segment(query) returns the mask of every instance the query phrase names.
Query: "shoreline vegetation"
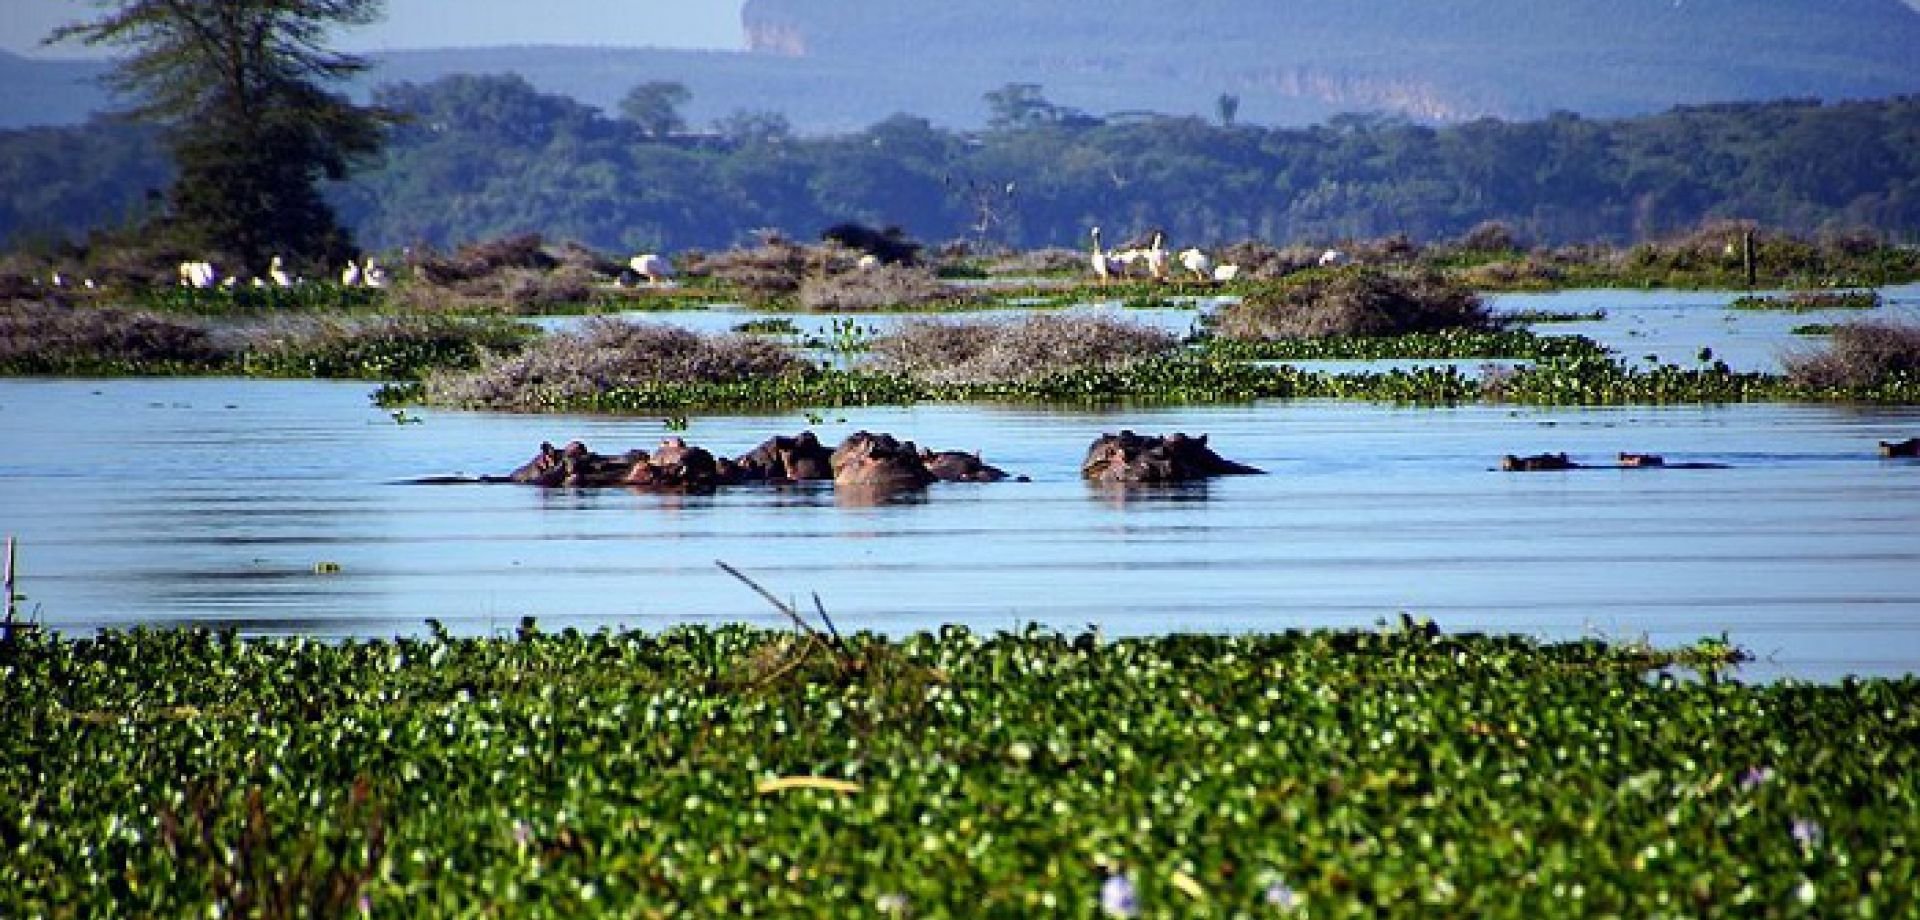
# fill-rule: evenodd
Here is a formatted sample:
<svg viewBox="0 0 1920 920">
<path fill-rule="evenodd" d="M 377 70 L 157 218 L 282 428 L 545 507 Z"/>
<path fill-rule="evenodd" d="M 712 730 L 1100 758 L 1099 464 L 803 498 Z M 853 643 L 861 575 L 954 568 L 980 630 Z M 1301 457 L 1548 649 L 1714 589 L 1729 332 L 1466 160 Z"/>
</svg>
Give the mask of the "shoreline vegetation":
<svg viewBox="0 0 1920 920">
<path fill-rule="evenodd" d="M 14 857 L 0 863 L 0 912 L 9 915 L 456 915 L 488 902 L 528 915 L 632 915 L 688 909 L 712 916 L 1027 916 L 1031 915 L 1536 916 L 1559 914 L 1843 915 L 1897 915 L 1920 884 L 1920 863 L 1906 845 L 1920 799 L 1920 684 L 1913 678 L 1745 685 L 1731 679 L 1744 652 L 1712 637 L 1684 647 L 1447 633 L 1411 617 L 1376 629 L 1110 639 L 1030 628 L 987 635 L 956 626 L 895 638 L 817 629 L 795 615 L 795 630 L 686 626 L 659 632 L 544 633 L 529 619 L 510 635 L 455 637 L 435 621 L 423 637 L 333 642 L 193 630 L 23 635 L 0 649 L 12 704 L 0 710 L 0 833 Z"/>
<path fill-rule="evenodd" d="M 638 282 L 619 263 L 575 245 L 549 246 L 529 235 L 474 245 L 448 256 L 420 255 L 384 290 L 327 283 L 245 284 L 199 289 L 174 283 L 47 286 L 28 276 L 0 274 L 0 373 L 16 375 L 197 375 L 366 379 L 384 382 L 377 403 L 536 412 L 673 413 L 951 401 L 1216 402 L 1268 398 L 1340 398 L 1434 406 L 1479 401 L 1556 405 L 1765 401 L 1920 403 L 1920 337 L 1909 323 L 1874 318 L 1874 292 L 1833 289 L 1738 299 L 1735 309 L 1859 308 L 1864 318 L 1830 327 L 1826 343 L 1789 354 L 1784 374 L 1737 373 L 1705 354 L 1696 365 L 1636 365 L 1583 337 L 1533 331 L 1562 317 L 1495 318 L 1478 295 L 1487 265 L 1525 263 L 1534 278 L 1591 276 L 1546 270 L 1539 254 L 1494 250 L 1377 241 L 1338 252 L 1244 244 L 1226 249 L 1245 269 L 1227 283 L 1126 278 L 1103 284 L 1081 278 L 1086 254 L 1061 249 L 985 259 L 960 251 L 935 264 L 883 264 L 839 242 L 805 245 L 775 238 L 727 253 L 683 253 L 678 281 Z M 1661 277 L 1717 277 L 1751 262 L 1772 282 L 1817 265 L 1822 284 L 1863 276 L 1920 277 L 1920 251 L 1858 245 L 1816 245 L 1725 223 L 1672 242 L 1566 264 L 1661 267 Z M 848 317 L 817 337 L 777 322 L 742 322 L 734 334 L 697 334 L 629 320 L 590 318 L 573 332 L 544 333 L 514 318 L 525 311 L 709 308 L 718 303 L 747 303 L 761 309 L 898 310 L 955 314 L 912 318 L 883 334 Z M 1212 296 L 1185 342 L 1139 324 L 1059 309 L 1093 300 L 1165 308 Z M 1524 364 L 1347 371 L 1306 370 L 1288 361 L 1417 360 L 1520 362 Z M 988 275 L 1007 266 L 1026 273 L 1004 287 L 951 276 Z M 1024 318 L 966 318 L 978 309 L 1017 310 Z M 1507 237 L 1489 229 L 1474 236 L 1482 247 Z"/>
</svg>

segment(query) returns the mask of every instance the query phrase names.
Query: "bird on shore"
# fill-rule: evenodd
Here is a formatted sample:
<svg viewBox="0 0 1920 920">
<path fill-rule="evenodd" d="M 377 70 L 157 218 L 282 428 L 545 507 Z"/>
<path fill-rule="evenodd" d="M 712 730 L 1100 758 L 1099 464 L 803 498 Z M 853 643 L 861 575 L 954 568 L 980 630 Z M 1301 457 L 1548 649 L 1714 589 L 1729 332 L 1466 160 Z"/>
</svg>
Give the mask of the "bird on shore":
<svg viewBox="0 0 1920 920">
<path fill-rule="evenodd" d="M 360 285 L 362 280 L 361 267 L 355 262 L 350 260 L 341 273 L 341 285 L 348 287 L 356 287 Z"/>
<path fill-rule="evenodd" d="M 1209 279 L 1212 267 L 1211 260 L 1203 251 L 1196 247 L 1191 247 L 1180 252 L 1178 258 L 1183 267 L 1194 276 L 1196 280 L 1205 281 Z"/>
<path fill-rule="evenodd" d="M 673 274 L 671 267 L 666 258 L 656 253 L 642 253 L 630 258 L 629 265 L 633 271 L 646 278 L 649 284 L 659 284 L 669 281 Z"/>
<path fill-rule="evenodd" d="M 372 257 L 367 257 L 362 273 L 364 285 L 371 288 L 384 288 L 388 286 L 389 278 L 384 268 L 378 265 Z"/>
<path fill-rule="evenodd" d="M 1341 267 L 1351 264 L 1352 257 L 1343 251 L 1336 249 L 1326 249 L 1318 259 L 1318 266 L 1323 267 Z"/>
<path fill-rule="evenodd" d="M 285 269 L 282 257 L 275 254 L 271 259 L 268 275 L 276 286 L 285 288 L 293 286 L 293 279 Z"/>
<path fill-rule="evenodd" d="M 1168 280 L 1168 252 L 1163 245 L 1163 234 L 1157 230 L 1153 235 L 1151 243 L 1144 255 L 1150 275 L 1155 280 L 1164 281 Z"/>
<path fill-rule="evenodd" d="M 1240 268 L 1237 264 L 1225 263 L 1213 267 L 1212 276 L 1214 281 L 1223 283 L 1235 280 L 1239 276 Z"/>
<path fill-rule="evenodd" d="M 1090 264 L 1097 279 L 1103 284 L 1109 282 L 1114 274 L 1124 274 L 1126 263 L 1116 256 L 1104 252 L 1102 248 L 1100 228 L 1096 226 L 1091 229 L 1092 245 Z"/>
</svg>

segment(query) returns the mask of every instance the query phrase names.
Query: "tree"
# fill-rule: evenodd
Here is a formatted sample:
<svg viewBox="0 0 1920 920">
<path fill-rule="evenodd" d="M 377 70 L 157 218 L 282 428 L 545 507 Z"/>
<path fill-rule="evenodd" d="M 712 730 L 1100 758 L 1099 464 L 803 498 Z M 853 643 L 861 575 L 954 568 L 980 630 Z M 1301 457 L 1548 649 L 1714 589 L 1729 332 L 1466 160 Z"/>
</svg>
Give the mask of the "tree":
<svg viewBox="0 0 1920 920">
<path fill-rule="evenodd" d="M 1045 99 L 1038 83 L 1007 83 L 999 89 L 987 92 L 983 97 L 990 110 L 989 127 L 996 129 L 1018 129 L 1057 121 L 1059 113 L 1057 107 Z"/>
<path fill-rule="evenodd" d="M 725 138 L 739 144 L 776 144 L 790 138 L 792 134 L 790 122 L 782 113 L 758 110 L 737 109 L 729 115 L 714 122 L 715 130 Z"/>
<path fill-rule="evenodd" d="M 65 25 L 48 36 L 47 43 L 70 41 L 130 49 L 105 79 L 110 89 L 134 102 L 127 115 L 162 126 L 177 171 L 159 227 L 184 245 L 223 253 L 260 272 L 271 255 L 333 263 L 351 252 L 351 244 L 319 189 L 320 180 L 339 180 L 381 152 L 388 115 L 379 109 L 359 106 L 326 87 L 367 69 L 365 60 L 328 51 L 322 44 L 332 27 L 370 24 L 381 13 L 381 0 L 124 0 L 96 20 Z"/>
<path fill-rule="evenodd" d="M 633 122 L 646 134 L 653 137 L 663 137 L 685 130 L 687 123 L 679 109 L 692 100 L 692 93 L 684 84 L 673 81 L 651 81 L 636 85 L 625 95 L 619 104 L 620 111 L 629 120 Z"/>
</svg>

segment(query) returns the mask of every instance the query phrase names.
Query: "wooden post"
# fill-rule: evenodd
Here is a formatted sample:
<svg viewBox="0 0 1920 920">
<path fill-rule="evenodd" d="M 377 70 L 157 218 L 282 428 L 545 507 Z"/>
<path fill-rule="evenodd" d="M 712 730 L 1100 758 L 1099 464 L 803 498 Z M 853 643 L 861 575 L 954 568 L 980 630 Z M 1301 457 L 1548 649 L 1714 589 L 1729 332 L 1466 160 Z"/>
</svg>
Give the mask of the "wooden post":
<svg viewBox="0 0 1920 920">
<path fill-rule="evenodd" d="M 0 586 L 0 590 L 4 590 L 5 596 L 4 612 L 6 625 L 10 628 L 13 622 L 16 608 L 14 588 L 15 580 L 15 538 L 9 534 L 6 541 L 4 580 Z"/>
<path fill-rule="evenodd" d="M 1756 267 L 1754 255 L 1754 233 L 1749 229 L 1742 232 L 1742 254 L 1746 285 L 1750 289 L 1756 286 Z"/>
</svg>

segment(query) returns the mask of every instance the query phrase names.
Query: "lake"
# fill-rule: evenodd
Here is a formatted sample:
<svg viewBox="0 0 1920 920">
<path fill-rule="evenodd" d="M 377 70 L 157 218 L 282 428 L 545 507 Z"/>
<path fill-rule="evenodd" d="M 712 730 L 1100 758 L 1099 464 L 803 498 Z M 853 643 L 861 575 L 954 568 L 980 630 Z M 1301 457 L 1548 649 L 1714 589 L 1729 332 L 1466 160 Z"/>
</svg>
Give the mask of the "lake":
<svg viewBox="0 0 1920 920">
<path fill-rule="evenodd" d="M 419 634 L 430 617 L 465 635 L 508 631 L 527 615 L 551 630 L 743 621 L 781 627 L 785 619 L 714 565 L 721 559 L 809 609 L 815 592 L 841 630 L 911 631 L 956 622 L 991 631 L 1037 622 L 1072 632 L 1096 623 L 1108 634 L 1370 626 L 1405 613 L 1434 618 L 1443 629 L 1681 643 L 1724 633 L 1762 658 L 1740 672 L 1751 679 L 1920 673 L 1920 463 L 1878 458 L 1875 442 L 1920 435 L 1920 407 L 1790 406 L 1418 409 L 1319 401 L 1103 410 L 951 405 L 692 418 L 688 440 L 733 455 L 772 435 L 810 428 L 830 443 L 861 427 L 939 447 L 975 450 L 1031 483 L 939 484 L 913 500 L 861 505 L 823 486 L 730 488 L 706 497 L 407 482 L 426 475 L 506 473 L 546 441 L 581 439 L 602 452 L 650 446 L 669 433 L 663 420 L 410 410 L 420 424 L 401 424 L 368 402 L 369 384 L 208 379 L 0 381 L 0 533 L 18 535 L 21 608 L 56 630 L 192 623 L 331 637 Z M 1694 332 L 1831 320 L 1727 312 L 1692 294 L 1580 292 L 1496 300 L 1496 308 L 1608 309 L 1602 339 L 1643 327 L 1633 339 L 1760 362 L 1785 336 L 1738 332 L 1677 345 Z M 1270 473 L 1160 490 L 1107 490 L 1079 481 L 1076 467 L 1095 435 L 1118 431 L 1208 433 L 1219 452 Z M 1495 473 L 1499 456 L 1549 451 L 1598 465 L 1631 450 L 1727 468 Z M 656 319 L 715 325 L 725 314 L 674 314 Z M 1890 309 L 1912 309 L 1911 287 L 1899 289 Z"/>
</svg>

